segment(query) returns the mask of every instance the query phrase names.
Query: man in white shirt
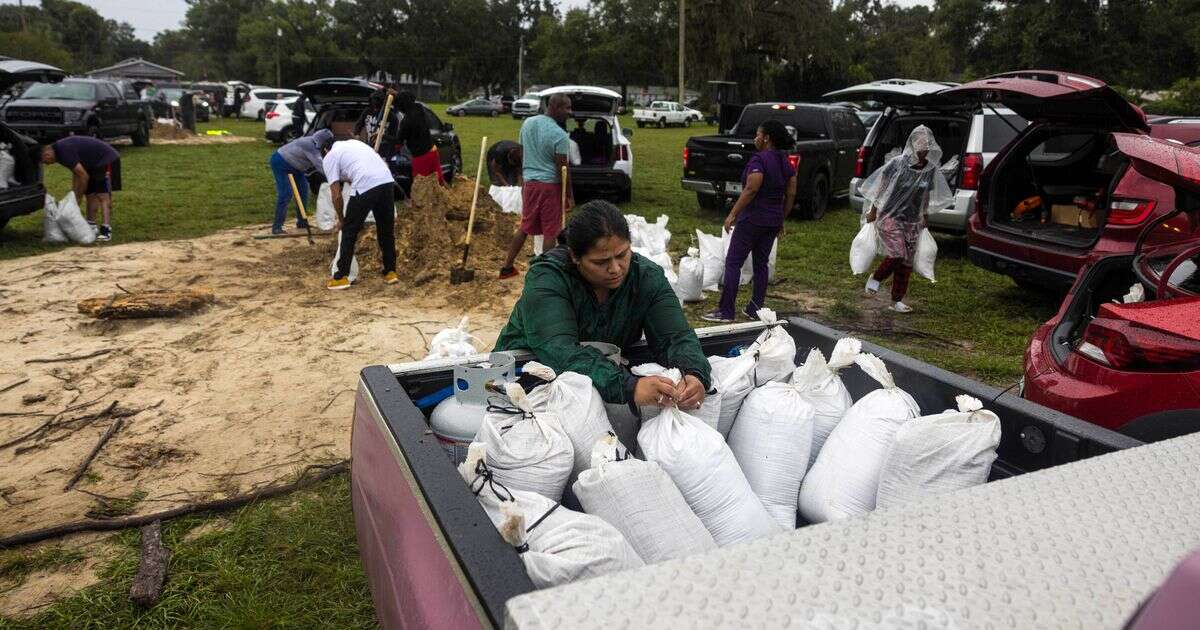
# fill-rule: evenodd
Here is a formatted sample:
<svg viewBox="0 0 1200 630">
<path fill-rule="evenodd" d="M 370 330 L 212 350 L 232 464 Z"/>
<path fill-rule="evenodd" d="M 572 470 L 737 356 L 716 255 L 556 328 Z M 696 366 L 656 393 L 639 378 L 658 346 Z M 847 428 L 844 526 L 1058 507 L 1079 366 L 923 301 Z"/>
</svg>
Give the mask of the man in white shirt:
<svg viewBox="0 0 1200 630">
<path fill-rule="evenodd" d="M 397 284 L 394 232 L 394 180 L 386 162 L 368 145 L 356 139 L 334 142 L 326 151 L 323 161 L 323 169 L 329 183 L 334 208 L 337 213 L 341 239 L 335 273 L 326 286 L 332 290 L 348 289 L 351 285 L 348 277 L 358 235 L 368 214 L 374 215 L 386 284 Z M 351 195 L 344 218 L 340 210 L 343 206 L 343 185 L 349 183 Z"/>
</svg>

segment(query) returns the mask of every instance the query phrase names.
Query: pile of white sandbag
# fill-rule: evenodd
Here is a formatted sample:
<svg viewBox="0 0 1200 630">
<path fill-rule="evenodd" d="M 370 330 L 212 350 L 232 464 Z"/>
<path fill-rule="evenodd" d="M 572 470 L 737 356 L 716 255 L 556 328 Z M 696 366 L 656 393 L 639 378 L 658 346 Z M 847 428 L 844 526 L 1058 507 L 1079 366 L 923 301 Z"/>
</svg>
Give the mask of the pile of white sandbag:
<svg viewBox="0 0 1200 630">
<path fill-rule="evenodd" d="M 732 239 L 732 233 L 723 231 L 720 237 L 709 235 L 697 229 L 696 234 L 704 274 L 703 287 L 704 291 L 715 291 L 724 284 L 725 259 Z M 738 281 L 739 286 L 750 283 L 753 275 L 752 264 L 752 256 L 748 256 L 741 269 Z M 776 273 L 776 264 L 778 249 L 778 240 L 777 238 L 768 257 L 768 281 L 774 281 Z"/>
<path fill-rule="evenodd" d="M 92 244 L 96 241 L 97 231 L 82 215 L 74 193 L 69 191 L 60 201 L 56 202 L 48 193 L 45 197 L 43 215 L 43 242 L 52 243 L 63 243 L 72 242 L 78 244 Z"/>
</svg>

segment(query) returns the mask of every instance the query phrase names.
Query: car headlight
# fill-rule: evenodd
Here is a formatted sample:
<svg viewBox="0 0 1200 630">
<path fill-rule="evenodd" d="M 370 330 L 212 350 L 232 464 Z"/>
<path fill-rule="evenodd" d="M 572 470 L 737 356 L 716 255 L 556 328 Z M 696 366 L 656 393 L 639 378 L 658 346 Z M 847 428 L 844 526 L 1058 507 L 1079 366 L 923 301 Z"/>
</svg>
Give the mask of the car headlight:
<svg viewBox="0 0 1200 630">
<path fill-rule="evenodd" d="M 82 111 L 76 110 L 66 110 L 63 114 L 64 118 L 64 122 L 74 122 L 79 120 L 82 115 Z"/>
<path fill-rule="evenodd" d="M 170 102 L 170 106 L 176 108 L 180 107 L 179 106 L 179 102 L 176 100 L 174 100 Z"/>
</svg>

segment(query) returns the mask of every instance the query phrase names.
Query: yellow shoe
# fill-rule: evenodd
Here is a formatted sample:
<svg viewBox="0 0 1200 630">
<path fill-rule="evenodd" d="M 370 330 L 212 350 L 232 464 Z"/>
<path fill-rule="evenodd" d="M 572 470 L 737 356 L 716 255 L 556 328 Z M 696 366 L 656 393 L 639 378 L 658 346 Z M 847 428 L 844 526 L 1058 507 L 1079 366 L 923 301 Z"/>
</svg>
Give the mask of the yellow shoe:
<svg viewBox="0 0 1200 630">
<path fill-rule="evenodd" d="M 332 278 L 327 281 L 327 288 L 330 290 L 343 290 L 351 287 L 351 283 L 347 276 L 346 278 L 336 279 Z"/>
<path fill-rule="evenodd" d="M 384 283 L 390 285 L 396 284 L 400 281 L 397 274 L 395 271 L 391 271 L 386 274 L 384 278 Z"/>
</svg>

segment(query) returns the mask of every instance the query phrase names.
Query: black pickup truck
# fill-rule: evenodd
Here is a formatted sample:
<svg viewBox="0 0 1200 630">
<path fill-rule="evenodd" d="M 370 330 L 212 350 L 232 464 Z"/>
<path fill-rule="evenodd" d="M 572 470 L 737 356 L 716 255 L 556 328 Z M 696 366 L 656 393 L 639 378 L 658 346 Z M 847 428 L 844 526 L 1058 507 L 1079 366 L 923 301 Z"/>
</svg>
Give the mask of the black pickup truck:
<svg viewBox="0 0 1200 630">
<path fill-rule="evenodd" d="M 726 134 L 693 137 L 688 140 L 684 153 L 683 189 L 696 192 L 700 207 L 721 210 L 740 194 L 742 169 L 755 149 L 753 142 L 758 126 L 770 119 L 780 120 L 792 132 L 797 141 L 791 153 L 793 164 L 798 166 L 798 187 L 795 211 L 802 218 L 817 219 L 824 215 L 830 198 L 849 194 L 849 181 L 854 173 L 857 150 L 866 136 L 866 130 L 852 109 L 837 105 L 794 103 L 756 103 L 744 108 L 735 126 Z"/>
<path fill-rule="evenodd" d="M 150 140 L 150 130 L 154 117 L 149 104 L 141 98 L 130 84 L 96 79 L 71 78 L 58 83 L 36 83 L 30 86 L 18 97 L 6 103 L 0 111 L 0 116 L 9 127 L 43 142 L 53 141 L 71 135 L 89 135 L 103 139 L 129 136 L 135 146 L 147 146 Z"/>
</svg>

